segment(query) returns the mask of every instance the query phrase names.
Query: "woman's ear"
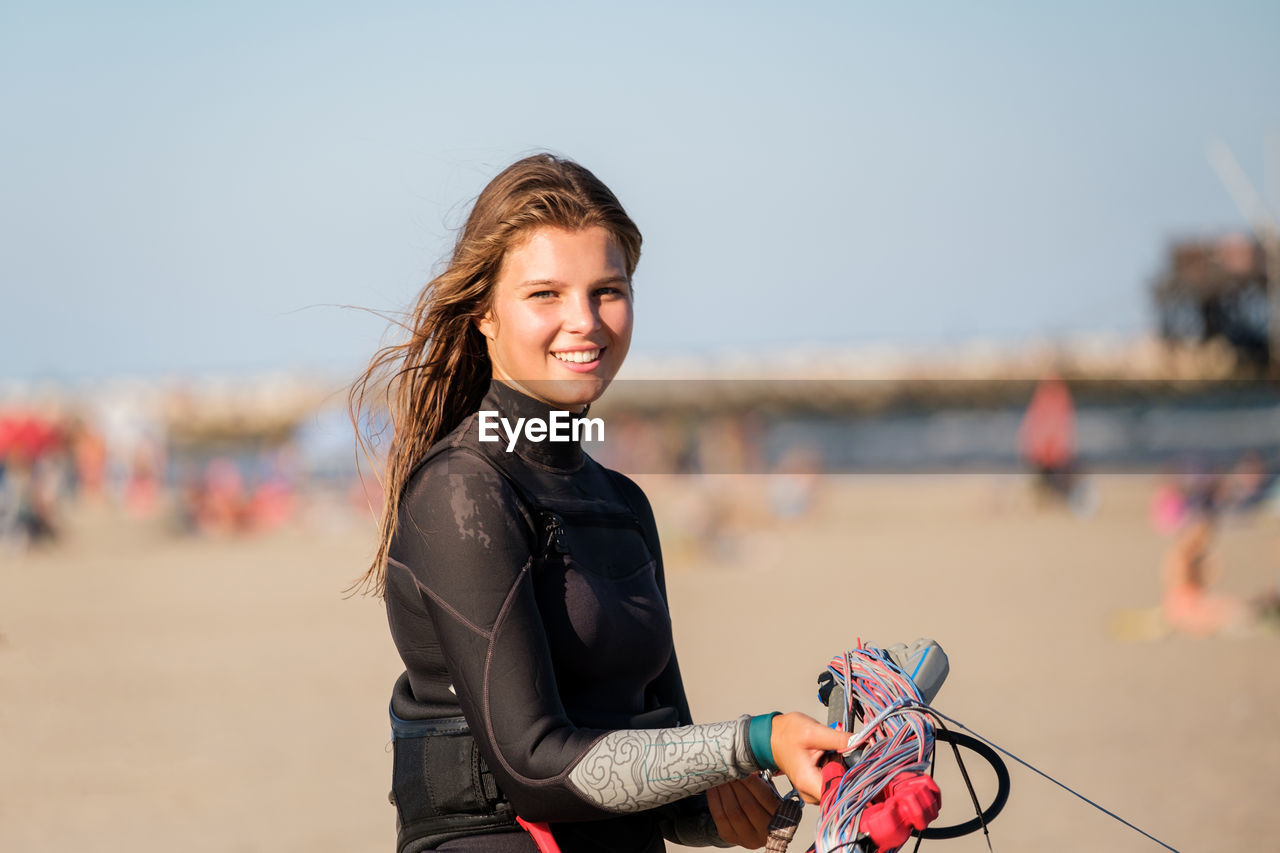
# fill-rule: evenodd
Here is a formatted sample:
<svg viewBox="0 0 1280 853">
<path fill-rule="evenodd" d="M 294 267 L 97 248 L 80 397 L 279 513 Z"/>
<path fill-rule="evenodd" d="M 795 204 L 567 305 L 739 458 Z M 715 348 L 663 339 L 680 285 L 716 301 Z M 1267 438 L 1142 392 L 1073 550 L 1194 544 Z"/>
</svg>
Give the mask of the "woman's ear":
<svg viewBox="0 0 1280 853">
<path fill-rule="evenodd" d="M 473 318 L 473 322 L 482 335 L 490 340 L 494 340 L 496 336 L 497 324 L 491 309 L 483 315 L 479 317 Z"/>
</svg>

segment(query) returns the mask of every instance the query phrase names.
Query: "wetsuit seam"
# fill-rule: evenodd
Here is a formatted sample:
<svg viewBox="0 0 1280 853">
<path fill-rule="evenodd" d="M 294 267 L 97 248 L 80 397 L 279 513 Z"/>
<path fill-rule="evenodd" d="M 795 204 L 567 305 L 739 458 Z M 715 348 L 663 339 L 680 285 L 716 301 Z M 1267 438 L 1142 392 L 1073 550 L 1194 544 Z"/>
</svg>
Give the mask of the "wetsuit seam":
<svg viewBox="0 0 1280 853">
<path fill-rule="evenodd" d="M 471 631 L 487 639 L 492 639 L 492 635 L 469 620 L 448 602 L 428 587 L 418 581 L 415 574 L 415 582 L 420 590 L 431 598 L 436 604 L 453 618 Z M 388 562 L 413 574 L 412 569 L 400 561 L 388 556 Z"/>
<path fill-rule="evenodd" d="M 520 585 L 528 575 L 532 562 L 531 557 L 512 585 L 495 621 L 486 652 L 483 681 L 483 710 L 486 728 L 496 757 L 505 769 L 515 779 L 525 784 L 540 786 L 552 785 L 567 779 L 571 771 L 592 746 L 608 734 L 606 732 L 593 739 L 590 745 L 578 755 L 577 759 L 568 767 L 556 775 L 539 779 L 523 775 L 513 767 L 502 752 L 499 740 L 493 725 L 490 701 L 490 675 L 495 646 L 502 623 L 509 613 Z M 568 784 L 568 788 L 577 794 L 576 787 Z"/>
<path fill-rule="evenodd" d="M 471 427 L 478 417 L 478 412 L 468 415 L 453 432 L 452 439 L 448 445 L 452 448 L 457 448 L 461 446 L 463 441 L 469 434 Z"/>
</svg>

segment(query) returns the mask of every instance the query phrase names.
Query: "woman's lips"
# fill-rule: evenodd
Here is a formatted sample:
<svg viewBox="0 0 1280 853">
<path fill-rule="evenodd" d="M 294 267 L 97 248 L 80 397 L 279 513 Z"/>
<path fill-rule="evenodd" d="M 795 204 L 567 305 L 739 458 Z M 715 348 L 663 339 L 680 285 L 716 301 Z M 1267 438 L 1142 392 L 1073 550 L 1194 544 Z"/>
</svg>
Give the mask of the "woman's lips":
<svg viewBox="0 0 1280 853">
<path fill-rule="evenodd" d="M 599 366 L 601 356 L 605 348 L 562 351 L 553 351 L 551 355 L 566 368 L 575 372 L 589 372 Z"/>
</svg>

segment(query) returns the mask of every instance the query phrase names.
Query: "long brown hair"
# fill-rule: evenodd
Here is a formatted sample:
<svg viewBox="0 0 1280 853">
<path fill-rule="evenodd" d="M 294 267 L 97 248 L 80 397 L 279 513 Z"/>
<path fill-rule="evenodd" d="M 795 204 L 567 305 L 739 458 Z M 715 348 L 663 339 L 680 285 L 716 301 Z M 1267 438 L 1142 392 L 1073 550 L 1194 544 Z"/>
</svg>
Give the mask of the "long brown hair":
<svg viewBox="0 0 1280 853">
<path fill-rule="evenodd" d="M 369 397 L 384 397 L 392 435 L 381 478 L 383 497 L 377 554 L 362 576 L 354 582 L 350 591 L 381 596 L 385 591 L 385 569 L 390 544 L 396 531 L 399 499 L 408 479 L 429 448 L 478 408 L 492 377 L 486 342 L 475 324 L 490 309 L 493 286 L 506 252 L 539 226 L 578 230 L 598 225 L 608 229 L 623 252 L 628 280 L 634 272 L 641 251 L 641 234 L 611 191 L 591 172 L 575 162 L 545 153 L 521 159 L 499 173 L 479 195 L 456 241 L 447 268 L 424 287 L 403 325 L 408 339 L 380 348 L 351 389 L 348 402 L 361 450 L 376 468 L 373 452 L 359 424 L 362 411 L 370 421 L 376 419 Z"/>
</svg>

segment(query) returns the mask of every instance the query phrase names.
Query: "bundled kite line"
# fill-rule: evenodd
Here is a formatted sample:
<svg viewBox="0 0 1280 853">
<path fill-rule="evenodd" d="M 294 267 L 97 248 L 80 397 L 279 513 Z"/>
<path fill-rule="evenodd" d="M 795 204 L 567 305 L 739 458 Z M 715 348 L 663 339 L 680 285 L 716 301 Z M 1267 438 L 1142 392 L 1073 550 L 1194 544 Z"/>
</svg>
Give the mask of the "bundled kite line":
<svg viewBox="0 0 1280 853">
<path fill-rule="evenodd" d="M 929 772 L 935 741 L 935 727 L 916 684 L 882 650 L 860 646 L 832 658 L 827 670 L 840 690 L 830 693 L 831 702 L 842 702 L 840 722 L 851 733 L 858 717 L 865 721 L 861 730 L 852 736 L 844 753 L 845 769 L 834 790 L 823 801 L 814 845 L 818 853 L 846 849 L 857 836 L 860 814 L 895 777 L 904 772 Z"/>
</svg>

